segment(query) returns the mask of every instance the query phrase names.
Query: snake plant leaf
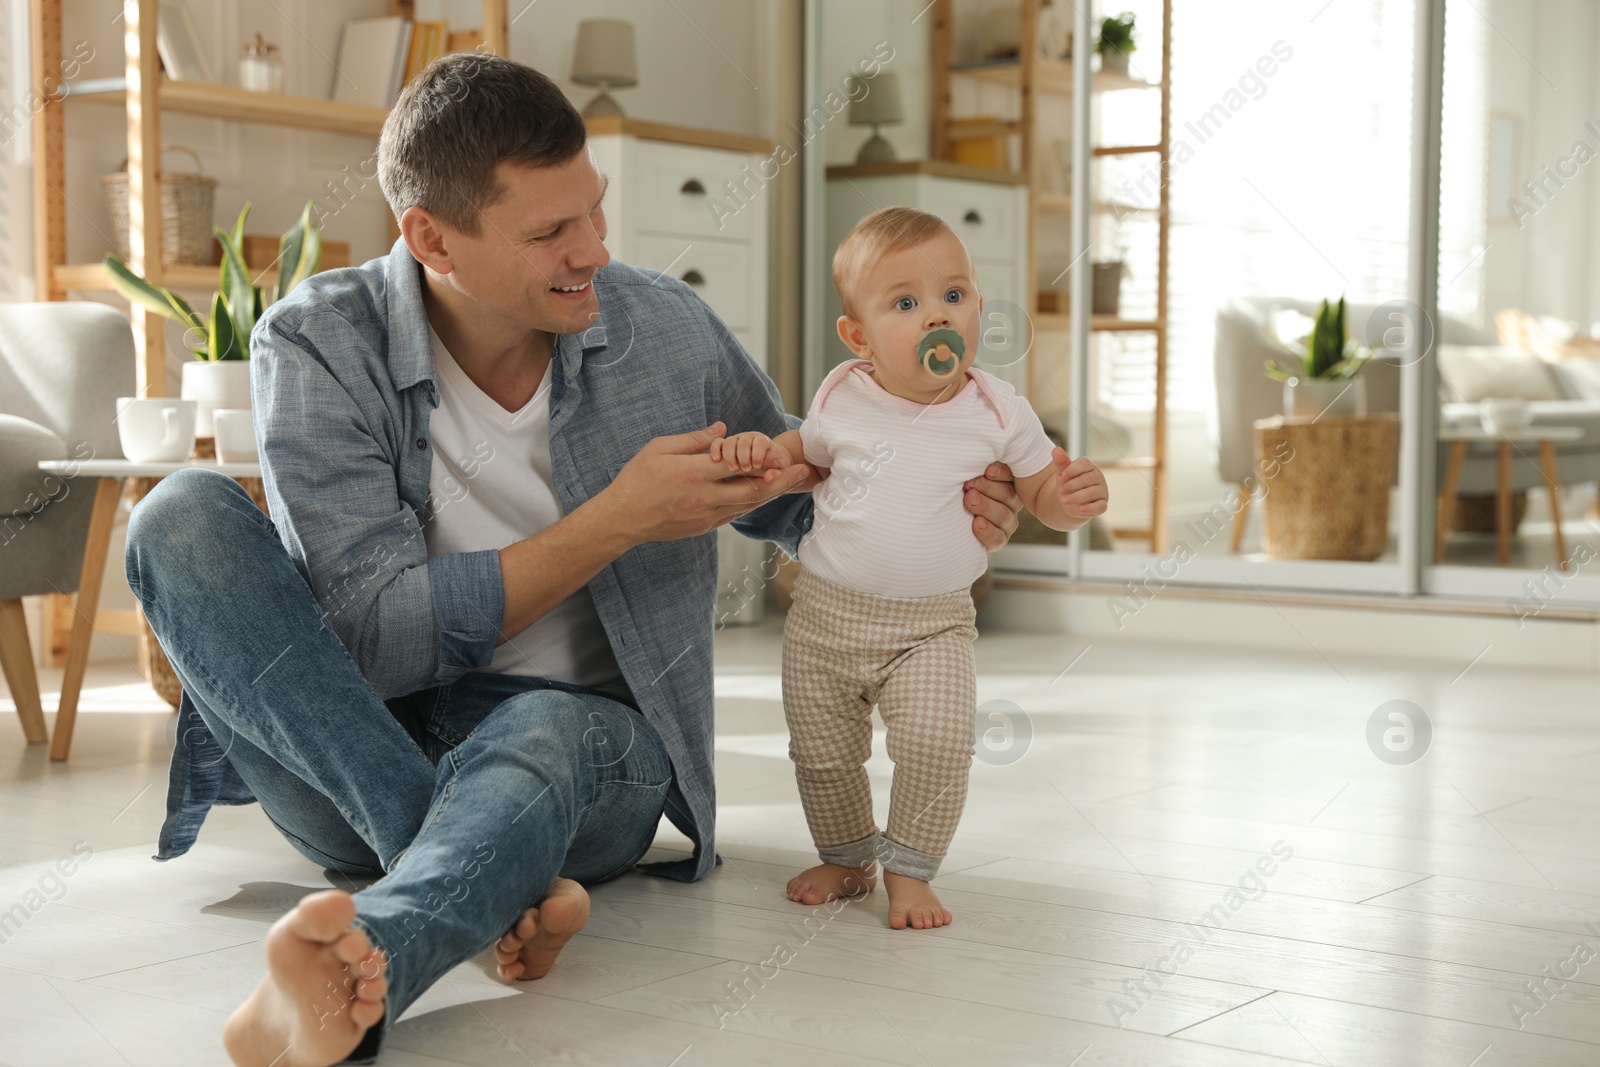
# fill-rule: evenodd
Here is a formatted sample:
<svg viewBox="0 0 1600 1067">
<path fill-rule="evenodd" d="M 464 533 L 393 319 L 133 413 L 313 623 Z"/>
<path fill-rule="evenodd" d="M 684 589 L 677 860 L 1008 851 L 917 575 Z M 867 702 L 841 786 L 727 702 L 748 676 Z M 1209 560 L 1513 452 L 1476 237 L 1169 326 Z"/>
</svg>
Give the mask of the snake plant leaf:
<svg viewBox="0 0 1600 1067">
<path fill-rule="evenodd" d="M 235 249 L 239 249 L 242 255 L 245 221 L 251 210 L 252 206 L 251 202 L 246 202 L 243 207 L 229 236 L 230 241 Z"/>
<path fill-rule="evenodd" d="M 119 258 L 109 253 L 102 262 L 113 290 L 126 299 L 164 317 L 174 319 L 203 334 L 206 329 L 205 323 L 185 300 L 171 291 L 147 281 L 136 274 Z"/>
<path fill-rule="evenodd" d="M 242 347 L 239 335 L 234 323 L 230 316 L 222 292 L 213 295 L 211 328 L 208 340 L 208 358 L 213 361 L 222 360 L 241 360 L 247 357 Z"/>
<path fill-rule="evenodd" d="M 254 326 L 255 297 L 249 271 L 244 262 L 239 247 L 232 242 L 230 234 L 214 226 L 214 230 L 222 246 L 223 258 L 220 295 L 225 295 L 227 307 L 237 331 L 247 338 Z M 234 358 L 248 358 L 242 355 Z"/>
<path fill-rule="evenodd" d="M 279 261 L 279 275 L 276 297 L 281 298 L 289 293 L 297 285 L 319 269 L 322 249 L 322 237 L 320 227 L 313 218 L 313 203 L 308 201 L 299 220 L 282 238 Z"/>
<path fill-rule="evenodd" d="M 1295 377 L 1294 372 L 1286 369 L 1275 360 L 1268 359 L 1264 361 L 1266 375 L 1276 381 L 1281 382 L 1288 382 Z"/>
</svg>

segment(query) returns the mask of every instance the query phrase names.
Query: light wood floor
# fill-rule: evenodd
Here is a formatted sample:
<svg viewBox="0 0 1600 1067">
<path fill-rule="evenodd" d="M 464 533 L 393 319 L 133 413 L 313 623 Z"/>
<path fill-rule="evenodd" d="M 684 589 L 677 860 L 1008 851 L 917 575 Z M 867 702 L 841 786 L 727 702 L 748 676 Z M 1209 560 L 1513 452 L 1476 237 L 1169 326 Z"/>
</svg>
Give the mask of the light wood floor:
<svg viewBox="0 0 1600 1067">
<path fill-rule="evenodd" d="M 788 904 L 781 887 L 810 851 L 787 756 L 779 687 L 779 628 L 774 623 L 718 635 L 720 846 L 729 862 L 695 886 L 632 875 L 596 890 L 592 922 L 548 978 L 512 989 L 496 984 L 483 957 L 457 967 L 399 1021 L 381 1064 L 845 1064 L 1256 1065 L 1600 1065 L 1600 681 L 1592 675 L 1348 661 L 1338 656 L 1236 655 L 1179 647 L 990 633 L 979 640 L 980 702 L 1008 700 L 1025 714 L 1032 738 L 1014 763 L 975 761 L 965 817 L 937 888 L 957 919 L 942 932 L 889 931 L 882 894 L 831 912 Z M 23 903 L 27 920 L 0 934 L 0 1065 L 219 1065 L 220 1025 L 259 980 L 267 925 L 328 878 L 284 844 L 255 806 L 214 811 L 192 853 L 167 865 L 152 862 L 174 724 L 121 668 L 95 668 L 69 766 L 25 746 L 13 716 L 0 716 L 0 911 Z M 1366 721 L 1389 700 L 1412 700 L 1432 719 L 1432 746 L 1418 763 L 1393 767 L 1368 750 Z M 94 851 L 59 892 L 44 872 L 79 841 Z M 872 771 L 881 814 L 890 777 L 880 738 Z"/>
</svg>

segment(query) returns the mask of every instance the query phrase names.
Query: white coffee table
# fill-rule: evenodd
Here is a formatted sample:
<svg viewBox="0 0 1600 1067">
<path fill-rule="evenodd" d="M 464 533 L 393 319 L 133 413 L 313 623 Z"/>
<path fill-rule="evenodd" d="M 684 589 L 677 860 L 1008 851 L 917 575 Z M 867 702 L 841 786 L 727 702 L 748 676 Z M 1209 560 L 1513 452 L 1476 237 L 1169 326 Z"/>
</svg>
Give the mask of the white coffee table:
<svg viewBox="0 0 1600 1067">
<path fill-rule="evenodd" d="M 1559 492 L 1554 443 L 1576 441 L 1584 436 L 1583 428 L 1570 426 L 1532 426 L 1519 429 L 1493 432 L 1474 426 L 1441 427 L 1437 439 L 1451 444 L 1444 481 L 1438 498 L 1436 532 L 1435 563 L 1442 561 L 1445 543 L 1456 502 L 1461 470 L 1469 445 L 1476 443 L 1497 443 L 1496 535 L 1498 563 L 1503 566 L 1510 563 L 1511 491 L 1510 471 L 1513 448 L 1520 444 L 1535 444 L 1539 449 L 1554 526 L 1558 569 L 1565 569 L 1568 563 L 1561 526 Z"/>
<path fill-rule="evenodd" d="M 143 463 L 108 459 L 80 461 L 74 460 L 40 461 L 39 470 L 75 478 L 96 479 L 95 493 L 58 708 L 50 754 L 52 760 L 66 760 L 70 748 L 77 709 L 96 617 L 112 526 L 125 479 L 135 477 L 159 479 L 186 468 L 211 469 L 234 479 L 261 478 L 260 463 L 220 463 L 212 459 L 161 463 Z M 125 632 L 137 632 L 138 610 L 112 613 L 134 623 Z"/>
</svg>

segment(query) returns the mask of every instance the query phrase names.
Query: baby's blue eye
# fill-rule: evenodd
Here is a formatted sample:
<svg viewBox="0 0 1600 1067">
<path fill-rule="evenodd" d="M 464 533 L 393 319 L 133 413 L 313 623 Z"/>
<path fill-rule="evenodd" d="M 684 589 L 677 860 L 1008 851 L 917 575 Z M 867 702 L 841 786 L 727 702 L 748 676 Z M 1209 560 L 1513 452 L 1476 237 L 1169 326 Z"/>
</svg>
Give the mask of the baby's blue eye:
<svg viewBox="0 0 1600 1067">
<path fill-rule="evenodd" d="M 915 299 L 908 296 L 899 298 L 894 305 L 897 310 L 906 311 L 912 310 L 916 305 Z"/>
<path fill-rule="evenodd" d="M 957 288 L 953 288 L 944 295 L 948 303 L 958 303 L 962 298 L 963 294 L 961 290 Z"/>
</svg>

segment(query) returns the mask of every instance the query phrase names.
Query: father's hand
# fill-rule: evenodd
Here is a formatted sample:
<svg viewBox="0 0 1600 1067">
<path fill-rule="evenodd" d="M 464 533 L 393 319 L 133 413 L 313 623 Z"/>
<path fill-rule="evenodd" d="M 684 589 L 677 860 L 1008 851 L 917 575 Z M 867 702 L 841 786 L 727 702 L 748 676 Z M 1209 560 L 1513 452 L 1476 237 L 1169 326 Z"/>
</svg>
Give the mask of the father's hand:
<svg viewBox="0 0 1600 1067">
<path fill-rule="evenodd" d="M 726 426 L 719 421 L 702 430 L 652 439 L 627 463 L 601 495 L 607 497 L 620 525 L 629 531 L 633 544 L 671 540 L 702 534 L 735 519 L 787 492 L 808 490 L 815 483 L 814 472 L 808 464 L 794 464 L 769 481 L 751 475 L 729 478 L 726 465 L 711 458 L 709 451 L 712 440 L 726 435 Z"/>
<path fill-rule="evenodd" d="M 996 462 L 990 464 L 984 475 L 968 480 L 964 485 L 964 502 L 967 510 L 975 516 L 972 523 L 972 531 L 988 551 L 992 552 L 1006 545 L 1019 526 L 1018 514 L 1022 505 L 1014 484 L 1014 475 L 1007 464 Z"/>
</svg>

